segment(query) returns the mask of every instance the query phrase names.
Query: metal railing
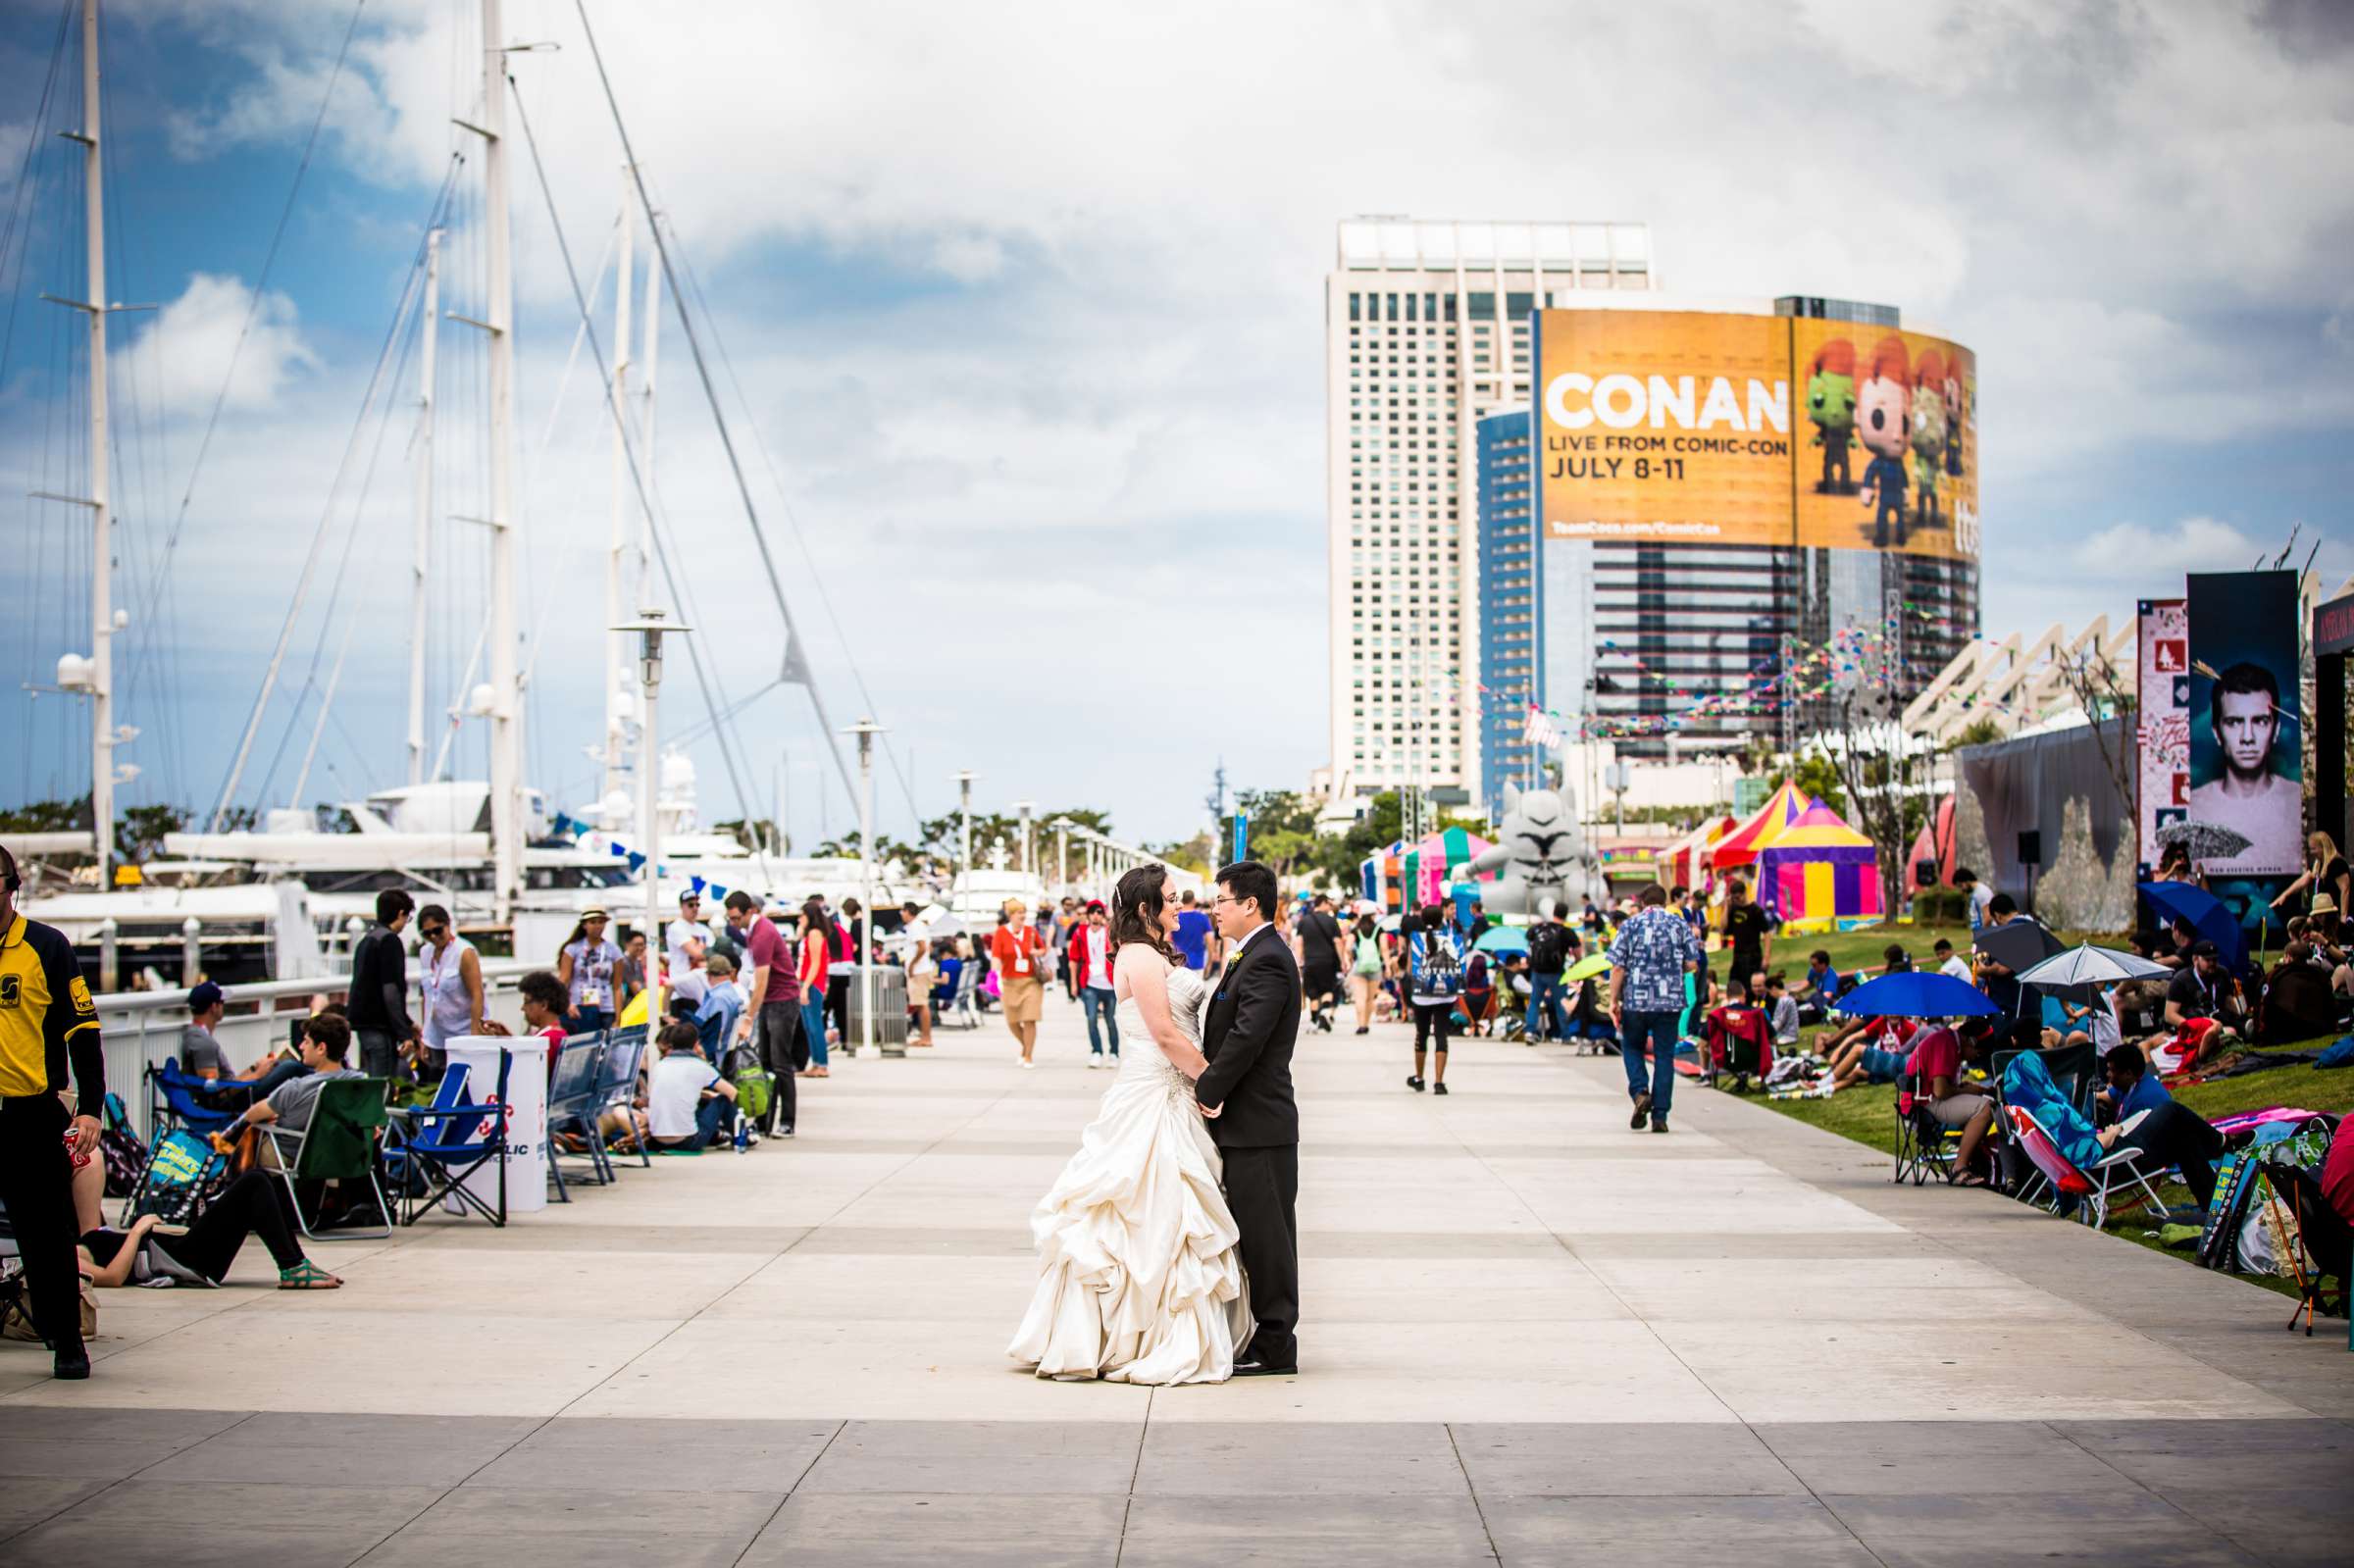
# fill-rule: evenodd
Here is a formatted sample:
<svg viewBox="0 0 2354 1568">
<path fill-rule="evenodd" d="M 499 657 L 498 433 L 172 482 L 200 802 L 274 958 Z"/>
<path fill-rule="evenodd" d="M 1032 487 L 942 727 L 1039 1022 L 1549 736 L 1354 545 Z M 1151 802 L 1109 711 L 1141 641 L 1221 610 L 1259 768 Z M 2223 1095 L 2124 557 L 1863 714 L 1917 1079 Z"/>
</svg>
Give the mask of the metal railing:
<svg viewBox="0 0 2354 1568">
<path fill-rule="evenodd" d="M 188 1015 L 184 990 L 107 993 L 94 998 L 99 1017 L 108 1087 L 121 1096 L 142 1138 L 152 1138 L 144 1077 L 147 1068 L 179 1055 Z M 314 997 L 342 1002 L 347 994 L 347 976 L 245 984 L 228 988 L 228 1011 L 213 1033 L 232 1070 L 240 1072 L 276 1045 L 287 1040 L 295 1024 L 311 1014 Z M 523 960 L 483 958 L 486 1015 L 518 1034 L 524 1030 L 515 986 L 523 975 L 546 966 Z M 412 992 L 410 1003 L 413 1016 L 420 999 Z"/>
</svg>

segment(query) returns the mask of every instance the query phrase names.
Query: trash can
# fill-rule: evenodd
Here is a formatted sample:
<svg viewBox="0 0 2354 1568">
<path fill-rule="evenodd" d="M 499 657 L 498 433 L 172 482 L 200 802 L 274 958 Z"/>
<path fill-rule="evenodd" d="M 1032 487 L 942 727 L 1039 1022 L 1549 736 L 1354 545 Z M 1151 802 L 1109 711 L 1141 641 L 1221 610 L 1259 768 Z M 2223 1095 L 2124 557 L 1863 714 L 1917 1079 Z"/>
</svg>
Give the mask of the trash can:
<svg viewBox="0 0 2354 1568">
<path fill-rule="evenodd" d="M 904 1054 L 908 1037 L 908 1013 L 905 970 L 896 965 L 873 965 L 868 972 L 872 978 L 863 986 L 859 977 L 853 976 L 848 993 L 844 1047 L 851 1047 L 868 1037 L 863 1021 L 863 1002 L 867 986 L 871 986 L 875 1014 L 871 1039 L 890 1054 Z"/>
</svg>

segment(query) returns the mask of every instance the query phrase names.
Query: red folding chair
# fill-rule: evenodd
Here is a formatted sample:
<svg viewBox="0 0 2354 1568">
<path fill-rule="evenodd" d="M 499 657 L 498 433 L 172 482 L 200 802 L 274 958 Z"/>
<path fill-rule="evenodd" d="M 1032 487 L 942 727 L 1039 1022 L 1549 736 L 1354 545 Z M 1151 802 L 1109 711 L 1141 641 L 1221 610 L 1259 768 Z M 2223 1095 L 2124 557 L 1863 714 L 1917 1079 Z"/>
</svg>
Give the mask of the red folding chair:
<svg viewBox="0 0 2354 1568">
<path fill-rule="evenodd" d="M 2014 1135 L 2039 1174 L 2042 1189 L 2049 1193 L 2052 1212 L 2060 1213 L 2069 1197 L 2078 1198 L 2076 1217 L 2097 1229 L 2105 1226 L 2113 1197 L 2125 1197 L 2165 1214 L 2167 1208 L 2139 1164 L 2140 1150 L 2123 1146 L 2113 1149 L 2088 1171 L 2069 1159 L 2033 1113 L 2016 1105 L 2005 1106 Z M 2141 1112 L 2120 1124 L 2121 1135 L 2130 1133 L 2147 1112 Z M 2037 1188 L 2021 1193 L 2022 1201 L 2037 1202 Z"/>
</svg>

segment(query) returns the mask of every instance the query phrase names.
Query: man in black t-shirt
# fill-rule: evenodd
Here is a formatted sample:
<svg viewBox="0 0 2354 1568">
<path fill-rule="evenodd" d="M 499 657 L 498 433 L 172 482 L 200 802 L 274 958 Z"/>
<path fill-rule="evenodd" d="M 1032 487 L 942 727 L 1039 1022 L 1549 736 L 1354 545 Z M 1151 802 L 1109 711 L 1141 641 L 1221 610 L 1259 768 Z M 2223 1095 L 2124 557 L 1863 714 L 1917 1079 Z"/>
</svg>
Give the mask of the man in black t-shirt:
<svg viewBox="0 0 2354 1568">
<path fill-rule="evenodd" d="M 1727 880 L 1723 934 L 1723 945 L 1731 953 L 1730 980 L 1747 988 L 1769 960 L 1772 936 L 1771 924 L 1764 909 L 1749 898 L 1744 881 L 1736 876 Z"/>
<path fill-rule="evenodd" d="M 2239 1031 L 2243 1026 L 2243 1013 L 2236 980 L 2221 963 L 2219 949 L 2210 941 L 2199 941 L 2191 950 L 2191 964 L 2176 973 L 2168 989 L 2164 1018 L 2169 1026 L 2177 1029 L 2191 1019 L 2210 1018 Z"/>
<path fill-rule="evenodd" d="M 1299 924 L 1300 959 L 1304 993 L 1308 1005 L 1310 1026 L 1325 1033 L 1331 1030 L 1331 1017 L 1340 989 L 1340 976 L 1347 965 L 1339 923 L 1332 913 L 1333 901 L 1328 894 L 1318 893 Z"/>
</svg>

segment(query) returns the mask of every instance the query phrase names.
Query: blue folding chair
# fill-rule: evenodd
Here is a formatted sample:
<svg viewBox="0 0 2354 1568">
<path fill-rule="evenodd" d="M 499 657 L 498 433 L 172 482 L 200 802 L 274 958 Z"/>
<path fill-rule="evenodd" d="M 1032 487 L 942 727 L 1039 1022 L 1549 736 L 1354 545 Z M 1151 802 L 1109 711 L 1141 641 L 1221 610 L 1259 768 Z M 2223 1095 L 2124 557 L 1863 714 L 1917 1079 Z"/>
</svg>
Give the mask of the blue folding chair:
<svg viewBox="0 0 2354 1568">
<path fill-rule="evenodd" d="M 401 1224 L 412 1227 L 424 1211 L 446 1198 L 455 1202 L 461 1214 L 470 1211 L 502 1228 L 507 1219 L 506 1153 L 509 1144 L 507 1091 L 512 1053 L 502 1052 L 494 1091 L 489 1100 L 476 1103 L 463 1098 L 470 1088 L 471 1072 L 453 1062 L 431 1106 L 412 1109 L 401 1116 L 409 1131 L 399 1152 L 406 1165 L 402 1190 L 423 1193 L 410 1198 Z M 494 1161 L 497 1173 L 495 1205 L 465 1185 L 470 1176 Z"/>
<path fill-rule="evenodd" d="M 599 1107 L 597 1100 L 601 1065 L 608 1048 L 608 1036 L 603 1032 L 568 1037 L 560 1047 L 550 1078 L 546 1109 L 548 1166 L 558 1201 L 570 1202 L 568 1188 L 559 1157 L 558 1133 L 581 1136 L 590 1167 L 588 1177 L 600 1186 L 613 1181 L 595 1138 Z"/>
<path fill-rule="evenodd" d="M 596 1101 L 590 1129 L 591 1144 L 598 1152 L 605 1173 L 610 1180 L 615 1168 L 601 1131 L 605 1112 L 628 1112 L 634 1105 L 639 1075 L 647 1043 L 647 1031 L 642 1025 L 611 1031 L 597 1079 Z M 632 1137 L 642 1167 L 650 1167 L 650 1158 L 642 1140 Z"/>
</svg>

